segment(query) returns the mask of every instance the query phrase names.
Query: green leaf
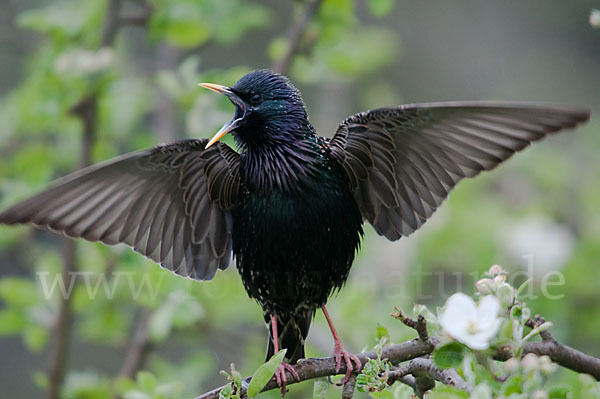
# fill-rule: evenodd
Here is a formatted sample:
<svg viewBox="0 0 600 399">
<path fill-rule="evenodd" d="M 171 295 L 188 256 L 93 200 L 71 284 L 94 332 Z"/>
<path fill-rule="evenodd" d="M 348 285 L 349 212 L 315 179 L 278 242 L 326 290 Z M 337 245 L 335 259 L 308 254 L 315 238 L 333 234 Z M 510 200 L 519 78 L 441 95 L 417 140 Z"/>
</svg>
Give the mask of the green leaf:
<svg viewBox="0 0 600 399">
<path fill-rule="evenodd" d="M 352 19 L 354 15 L 354 10 L 355 4 L 354 0 L 324 0 L 322 6 L 321 13 L 328 16 L 332 14 L 337 16 L 337 18 Z"/>
<path fill-rule="evenodd" d="M 149 328 L 149 334 L 153 342 L 160 342 L 167 338 L 172 329 L 174 320 L 174 310 L 170 303 L 168 302 L 164 304 L 151 315 L 148 326 Z"/>
<path fill-rule="evenodd" d="M 19 27 L 33 30 L 40 33 L 51 34 L 58 37 L 70 37 L 76 35 L 82 28 L 82 19 L 79 11 L 75 8 L 67 6 L 66 3 L 59 3 L 45 8 L 30 10 L 24 12 L 19 15 L 17 20 Z"/>
<path fill-rule="evenodd" d="M 49 383 L 48 376 L 45 372 L 39 371 L 33 373 L 32 378 L 33 385 L 39 389 L 43 391 L 48 389 Z"/>
<path fill-rule="evenodd" d="M 27 322 L 26 318 L 20 310 L 12 308 L 7 309 L 0 310 L 0 336 L 7 335 L 19 334 Z"/>
<path fill-rule="evenodd" d="M 198 46 L 203 43 L 209 38 L 211 33 L 208 27 L 196 20 L 179 20 L 167 26 L 164 33 L 167 40 L 174 45 L 179 47 L 186 48 Z"/>
<path fill-rule="evenodd" d="M 93 310 L 89 309 L 83 316 L 78 326 L 80 334 L 86 339 L 101 343 L 106 343 L 115 344 L 126 339 L 132 320 L 126 308 L 118 306 L 114 304 L 107 303 L 105 306 L 101 306 Z"/>
<path fill-rule="evenodd" d="M 150 372 L 146 371 L 139 371 L 136 376 L 136 380 L 138 385 L 143 391 L 151 393 L 155 391 L 157 383 L 155 377 Z"/>
<path fill-rule="evenodd" d="M 514 393 L 519 394 L 523 393 L 522 389 L 523 377 L 518 375 L 514 375 L 507 379 L 502 385 L 502 391 L 503 395 L 508 396 Z"/>
<path fill-rule="evenodd" d="M 215 40 L 221 43 L 228 44 L 234 43 L 242 37 L 246 32 L 256 29 L 263 29 L 269 26 L 272 19 L 270 10 L 266 7 L 253 4 L 245 4 L 239 1 L 229 0 L 225 2 L 220 3 L 228 6 L 221 6 L 224 13 L 219 13 L 209 20 L 214 33 Z"/>
<path fill-rule="evenodd" d="M 224 387 L 219 393 L 219 399 L 228 399 L 232 398 L 233 390 L 233 389 L 230 383 L 224 386 Z"/>
<path fill-rule="evenodd" d="M 501 303 L 503 307 L 507 307 L 514 303 L 515 298 L 515 291 L 513 287 L 505 283 L 498 288 L 496 292 L 496 296 Z"/>
<path fill-rule="evenodd" d="M 570 397 L 571 390 L 570 387 L 566 386 L 555 386 L 557 387 L 553 387 L 548 390 L 548 395 L 549 399 L 566 399 Z"/>
<path fill-rule="evenodd" d="M 207 20 L 207 6 L 206 2 L 189 1 L 173 1 L 171 2 L 166 2 L 155 10 L 152 16 L 150 23 L 150 30 L 155 38 L 159 40 L 166 40 L 177 47 L 188 48 L 198 46 L 204 43 L 211 37 L 213 32 Z"/>
<path fill-rule="evenodd" d="M 368 4 L 370 12 L 377 17 L 382 17 L 389 14 L 392 10 L 394 6 L 394 0 L 369 0 Z"/>
<path fill-rule="evenodd" d="M 34 305 L 38 302 L 37 288 L 34 282 L 26 279 L 13 277 L 5 277 L 0 282 L 0 298 L 7 303 L 17 306 L 24 307 Z"/>
<path fill-rule="evenodd" d="M 257 395 L 266 385 L 270 381 L 274 374 L 277 369 L 282 362 L 287 351 L 287 349 L 283 349 L 276 354 L 268 361 L 262 365 L 255 371 L 249 384 L 247 390 L 247 394 L 249 397 L 253 397 Z"/>
<path fill-rule="evenodd" d="M 396 36 L 393 32 L 380 28 L 362 28 L 360 32 L 352 31 L 342 37 L 338 40 L 331 47 L 327 46 L 319 47 L 318 52 L 326 64 L 334 73 L 349 77 L 355 77 L 364 74 L 372 73 L 387 65 L 395 59 L 400 48 Z"/>
<path fill-rule="evenodd" d="M 436 349 L 433 354 L 433 359 L 437 366 L 445 369 L 450 368 L 454 368 L 459 367 L 463 359 L 464 355 L 464 346 L 456 342 L 451 342 L 441 346 Z"/>
<path fill-rule="evenodd" d="M 87 371 L 83 372 L 79 371 L 70 371 L 67 375 L 61 397 L 63 399 L 78 399 L 82 398 L 91 399 L 104 399 L 108 397 L 112 397 L 111 389 L 109 381 L 101 377 L 96 372 Z"/>
<path fill-rule="evenodd" d="M 24 328 L 23 333 L 23 339 L 25 344 L 27 348 L 33 352 L 38 352 L 42 350 L 45 346 L 47 342 L 49 337 L 48 330 L 37 325 L 31 324 Z"/>
<path fill-rule="evenodd" d="M 370 397 L 373 399 L 395 399 L 394 397 L 394 393 L 390 390 L 385 389 L 387 390 L 370 392 Z"/>
<path fill-rule="evenodd" d="M 271 60 L 281 60 L 288 50 L 289 44 L 287 40 L 283 37 L 278 37 L 271 41 L 268 47 L 267 52 Z"/>
<path fill-rule="evenodd" d="M 378 341 L 385 337 L 389 339 L 390 337 L 388 330 L 384 326 L 379 323 L 377 323 L 376 332 L 376 337 Z"/>
</svg>

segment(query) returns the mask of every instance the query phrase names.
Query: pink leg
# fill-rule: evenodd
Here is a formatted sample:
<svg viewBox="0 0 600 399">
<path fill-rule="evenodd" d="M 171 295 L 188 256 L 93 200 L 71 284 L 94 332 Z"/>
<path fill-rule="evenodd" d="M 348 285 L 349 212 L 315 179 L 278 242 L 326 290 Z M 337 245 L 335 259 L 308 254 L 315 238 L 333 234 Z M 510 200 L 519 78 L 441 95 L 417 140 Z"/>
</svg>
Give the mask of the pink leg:
<svg viewBox="0 0 600 399">
<path fill-rule="evenodd" d="M 357 356 L 345 350 L 343 345 L 332 322 L 325 305 L 323 305 L 322 309 L 328 323 L 334 339 L 334 355 L 336 362 L 336 372 L 340 371 L 342 357 L 343 358 L 346 366 L 346 373 L 343 379 L 339 382 L 339 386 L 345 384 L 353 371 L 359 371 L 362 367 L 362 362 Z"/>
<path fill-rule="evenodd" d="M 278 385 L 281 389 L 282 397 L 286 392 L 286 387 L 287 381 L 286 370 L 299 382 L 300 381 L 300 377 L 292 366 L 287 363 L 282 362 L 279 366 L 274 375 L 274 377 Z M 279 352 L 278 330 L 277 323 L 277 315 L 273 312 L 270 317 L 274 343 L 274 352 L 275 354 Z"/>
</svg>

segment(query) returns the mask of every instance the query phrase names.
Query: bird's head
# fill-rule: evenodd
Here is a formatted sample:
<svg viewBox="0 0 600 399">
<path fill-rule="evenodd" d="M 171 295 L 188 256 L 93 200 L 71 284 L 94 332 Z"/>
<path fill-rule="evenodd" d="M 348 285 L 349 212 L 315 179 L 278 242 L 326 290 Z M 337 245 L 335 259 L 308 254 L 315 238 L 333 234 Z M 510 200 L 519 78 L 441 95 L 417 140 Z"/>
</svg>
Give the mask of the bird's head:
<svg viewBox="0 0 600 399">
<path fill-rule="evenodd" d="M 208 83 L 198 84 L 201 86 L 227 96 L 236 107 L 235 117 L 220 129 L 207 144 L 207 148 L 230 132 L 236 135 L 236 138 L 244 144 L 272 141 L 279 139 L 289 139 L 307 123 L 307 115 L 305 107 L 299 92 L 289 81 L 286 77 L 267 70 L 256 70 L 245 75 L 231 87 Z"/>
</svg>

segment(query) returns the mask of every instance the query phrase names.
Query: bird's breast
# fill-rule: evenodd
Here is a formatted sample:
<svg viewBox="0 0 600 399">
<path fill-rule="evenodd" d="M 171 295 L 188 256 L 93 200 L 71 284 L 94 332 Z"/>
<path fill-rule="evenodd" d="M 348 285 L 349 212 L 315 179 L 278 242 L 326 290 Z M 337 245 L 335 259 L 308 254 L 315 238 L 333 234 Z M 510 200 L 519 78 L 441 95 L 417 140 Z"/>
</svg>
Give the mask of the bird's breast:
<svg viewBox="0 0 600 399">
<path fill-rule="evenodd" d="M 303 181 L 297 190 L 287 190 L 277 187 L 269 191 L 253 190 L 252 186 L 243 188 L 239 205 L 233 212 L 233 250 L 242 279 L 249 294 L 267 307 L 316 307 L 323 303 L 333 289 L 342 285 L 346 278 L 362 235 L 362 219 L 357 205 L 346 181 L 331 173 L 325 168 L 322 175 L 312 176 L 311 181 Z"/>
</svg>

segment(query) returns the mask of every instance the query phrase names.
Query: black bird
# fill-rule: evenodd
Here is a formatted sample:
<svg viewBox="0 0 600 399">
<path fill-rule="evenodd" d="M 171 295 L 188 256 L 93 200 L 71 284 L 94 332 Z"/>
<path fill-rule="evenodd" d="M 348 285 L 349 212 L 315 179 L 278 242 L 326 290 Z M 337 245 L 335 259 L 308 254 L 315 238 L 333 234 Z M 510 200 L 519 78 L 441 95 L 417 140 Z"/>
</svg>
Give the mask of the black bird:
<svg viewBox="0 0 600 399">
<path fill-rule="evenodd" d="M 427 220 L 460 180 L 490 169 L 547 134 L 573 127 L 589 118 L 589 110 L 551 105 L 474 102 L 455 102 L 405 105 L 383 108 L 353 115 L 342 122 L 331 140 L 318 135 L 310 123 L 300 93 L 285 77 L 263 69 L 246 74 L 231 88 L 213 84 L 200 85 L 226 95 L 236 107 L 235 116 L 209 141 L 205 139 L 181 141 L 121 156 L 71 174 L 42 193 L 17 204 L 0 214 L 0 224 L 30 223 L 71 236 L 111 244 L 124 243 L 177 274 L 199 280 L 211 280 L 218 269 L 226 269 L 233 253 L 247 293 L 261 304 L 270 332 L 267 358 L 282 348 L 287 348 L 286 362 L 274 375 L 285 392 L 286 371 L 299 378 L 289 365 L 304 357 L 304 341 L 317 308 L 322 308 L 332 331 L 339 370 L 342 359 L 346 365 L 346 380 L 353 369 L 362 367 L 359 359 L 344 349 L 325 307 L 328 296 L 344 284 L 363 235 L 362 223 L 367 220 L 379 234 L 393 241 L 413 233 Z M 229 132 L 235 136 L 239 153 L 218 140 Z"/>
</svg>

